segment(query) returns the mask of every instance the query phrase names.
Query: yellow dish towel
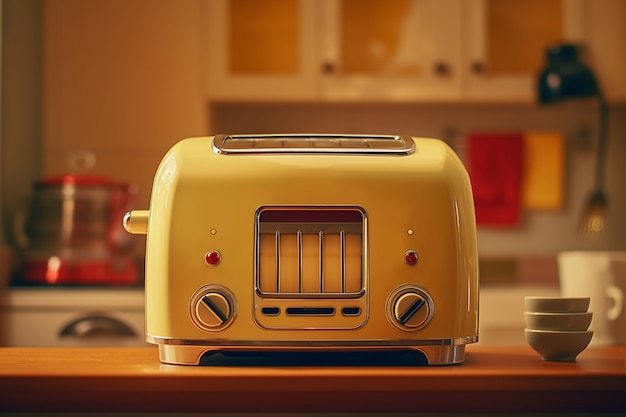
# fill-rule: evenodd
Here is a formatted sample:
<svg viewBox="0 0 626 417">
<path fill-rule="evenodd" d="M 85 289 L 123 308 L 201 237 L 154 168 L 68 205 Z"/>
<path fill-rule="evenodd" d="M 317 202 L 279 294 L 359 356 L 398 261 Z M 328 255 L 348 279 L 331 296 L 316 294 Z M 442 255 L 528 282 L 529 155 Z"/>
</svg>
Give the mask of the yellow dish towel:
<svg viewBox="0 0 626 417">
<path fill-rule="evenodd" d="M 530 131 L 524 133 L 524 165 L 522 185 L 522 202 L 524 208 L 538 210 L 558 210 L 562 208 L 564 199 L 565 148 L 565 141 L 562 133 L 545 131 Z"/>
</svg>

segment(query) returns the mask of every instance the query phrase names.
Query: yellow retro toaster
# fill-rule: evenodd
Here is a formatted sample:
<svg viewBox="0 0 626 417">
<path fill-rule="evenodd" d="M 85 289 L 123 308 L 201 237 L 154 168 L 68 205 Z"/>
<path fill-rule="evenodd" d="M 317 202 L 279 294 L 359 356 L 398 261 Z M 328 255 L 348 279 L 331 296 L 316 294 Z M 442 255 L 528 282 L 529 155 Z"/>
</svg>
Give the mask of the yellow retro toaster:
<svg viewBox="0 0 626 417">
<path fill-rule="evenodd" d="M 387 135 L 222 135 L 181 140 L 165 155 L 155 175 L 149 209 L 127 212 L 123 222 L 129 233 L 146 234 L 146 339 L 158 345 L 161 362 L 199 365 L 205 356 L 218 352 L 390 352 L 409 351 L 423 356 L 427 364 L 450 364 L 464 361 L 466 344 L 478 341 L 478 264 L 474 207 L 469 177 L 457 155 L 441 140 Z"/>
</svg>

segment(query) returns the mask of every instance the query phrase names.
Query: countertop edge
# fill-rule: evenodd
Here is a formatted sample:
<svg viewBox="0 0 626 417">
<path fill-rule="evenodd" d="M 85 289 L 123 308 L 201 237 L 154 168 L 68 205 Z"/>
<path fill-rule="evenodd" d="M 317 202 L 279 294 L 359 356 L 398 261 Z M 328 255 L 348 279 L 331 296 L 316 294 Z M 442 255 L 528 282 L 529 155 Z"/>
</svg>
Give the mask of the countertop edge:
<svg viewBox="0 0 626 417">
<path fill-rule="evenodd" d="M 465 364 L 430 367 L 314 367 L 310 366 L 278 367 L 223 366 L 207 367 L 169 365 L 159 363 L 157 348 L 0 348 L 0 410 L 16 412 L 83 412 L 94 411 L 117 412 L 416 412 L 486 413 L 491 412 L 626 413 L 626 346 L 587 349 L 576 363 L 543 362 L 530 348 L 490 348 L 474 346 L 468 349 Z"/>
</svg>

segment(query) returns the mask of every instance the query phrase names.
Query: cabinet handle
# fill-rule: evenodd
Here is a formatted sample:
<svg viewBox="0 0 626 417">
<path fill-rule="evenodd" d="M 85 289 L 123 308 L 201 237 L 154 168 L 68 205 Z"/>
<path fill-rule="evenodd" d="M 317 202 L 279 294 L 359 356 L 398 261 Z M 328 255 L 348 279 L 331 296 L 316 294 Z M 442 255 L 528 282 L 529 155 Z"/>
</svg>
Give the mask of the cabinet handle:
<svg viewBox="0 0 626 417">
<path fill-rule="evenodd" d="M 120 337 L 133 337 L 137 335 L 134 330 L 126 324 L 117 319 L 105 316 L 96 315 L 90 316 L 82 317 L 71 322 L 64 327 L 59 334 L 62 337 L 76 337 L 84 339 L 95 337 L 109 336 Z"/>
<path fill-rule="evenodd" d="M 434 63 L 434 72 L 437 76 L 442 77 L 446 77 L 450 75 L 451 73 L 451 69 L 449 64 L 445 62 L 441 61 Z"/>
<path fill-rule="evenodd" d="M 334 74 L 336 70 L 336 68 L 335 63 L 331 62 L 326 62 L 322 64 L 322 73 L 327 75 Z"/>
<path fill-rule="evenodd" d="M 476 61 L 471 64 L 471 71 L 476 75 L 480 75 L 484 74 L 485 70 L 485 66 L 483 62 L 477 61 Z"/>
</svg>

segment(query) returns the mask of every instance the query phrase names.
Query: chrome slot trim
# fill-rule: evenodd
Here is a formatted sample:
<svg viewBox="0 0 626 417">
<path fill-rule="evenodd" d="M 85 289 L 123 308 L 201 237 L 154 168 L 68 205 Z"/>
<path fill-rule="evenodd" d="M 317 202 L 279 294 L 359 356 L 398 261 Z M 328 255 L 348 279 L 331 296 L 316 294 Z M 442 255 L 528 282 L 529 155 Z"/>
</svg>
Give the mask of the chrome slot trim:
<svg viewBox="0 0 626 417">
<path fill-rule="evenodd" d="M 268 316 L 275 316 L 280 315 L 281 310 L 280 309 L 279 307 L 262 307 L 261 310 L 262 314 Z"/>
<path fill-rule="evenodd" d="M 182 345 L 168 344 L 158 344 L 159 357 L 162 362 L 175 364 L 188 365 L 199 365 L 204 354 L 210 352 L 224 352 L 249 351 L 264 352 L 257 347 L 235 346 Z M 462 363 L 465 358 L 465 344 L 451 345 L 452 344 L 436 345 L 415 344 L 404 346 L 386 346 L 374 347 L 370 346 L 350 347 L 349 350 L 364 351 L 379 351 L 402 350 L 410 349 L 421 352 L 425 356 L 428 365 L 448 365 Z M 321 349 L 313 349 L 309 346 L 300 346 L 298 347 L 287 347 L 279 349 L 271 348 L 265 352 L 288 351 L 304 352 L 339 351 L 333 347 Z"/>
<path fill-rule="evenodd" d="M 334 299 L 359 298 L 365 296 L 367 289 L 368 264 L 367 259 L 367 218 L 363 208 L 356 206 L 260 206 L 255 213 L 254 288 L 256 296 L 265 299 L 286 299 Z M 286 275 L 281 265 L 284 261 L 286 244 L 292 245 L 294 271 L 289 274 L 289 282 L 293 282 L 293 288 L 284 288 Z M 360 275 L 350 275 L 350 263 L 346 257 L 355 243 L 360 241 Z M 326 269 L 331 266 L 326 257 L 329 249 L 326 245 L 330 235 L 334 238 L 332 245 L 337 254 L 337 263 L 332 262 L 332 278 L 337 288 L 331 288 L 326 279 L 331 277 Z M 307 257 L 314 244 L 318 259 Z M 307 268 L 318 268 L 317 274 L 307 272 Z M 261 241 L 265 241 L 270 247 L 265 246 L 261 253 Z M 363 220 L 358 221 L 354 220 L 356 214 Z M 267 275 L 261 276 L 262 269 Z M 312 235 L 318 237 L 316 242 Z M 265 213 L 271 213 L 264 218 Z M 273 239 L 273 244 L 268 243 Z"/>
<path fill-rule="evenodd" d="M 286 314 L 289 316 L 334 316 L 336 312 L 335 307 L 286 307 Z"/>
<path fill-rule="evenodd" d="M 363 222 L 300 222 L 296 223 L 282 222 L 260 222 L 259 227 L 259 234 L 272 234 L 277 232 L 289 234 L 290 233 L 298 233 L 299 230 L 302 234 L 313 234 L 321 232 L 329 234 L 339 233 L 342 229 L 345 233 L 352 234 L 362 234 L 363 226 Z"/>
<path fill-rule="evenodd" d="M 218 135 L 213 138 L 212 147 L 214 152 L 218 154 L 356 154 L 408 155 L 415 152 L 415 145 L 412 138 L 395 135 L 345 135 L 323 134 L 276 134 L 272 135 Z"/>
<path fill-rule="evenodd" d="M 360 307 L 356 306 L 352 307 L 343 307 L 341 312 L 343 316 L 358 316 L 361 314 L 362 310 Z"/>
<path fill-rule="evenodd" d="M 290 349 L 310 348 L 331 349 L 353 348 L 402 347 L 433 346 L 460 346 L 478 342 L 478 336 L 471 336 L 456 338 L 432 339 L 418 339 L 414 340 L 404 339 L 376 340 L 271 340 L 242 340 L 212 339 L 208 340 L 202 339 L 182 339 L 161 337 L 146 335 L 146 341 L 155 344 L 200 346 L 213 347 L 229 347 L 259 349 L 285 348 Z"/>
<path fill-rule="evenodd" d="M 297 300 L 306 299 L 322 299 L 326 300 L 339 299 L 356 299 L 365 296 L 365 288 L 358 292 L 350 293 L 324 292 L 323 293 L 311 292 L 285 292 L 279 293 L 263 292 L 258 288 L 256 290 L 256 294 L 264 299 L 299 299 Z"/>
</svg>

